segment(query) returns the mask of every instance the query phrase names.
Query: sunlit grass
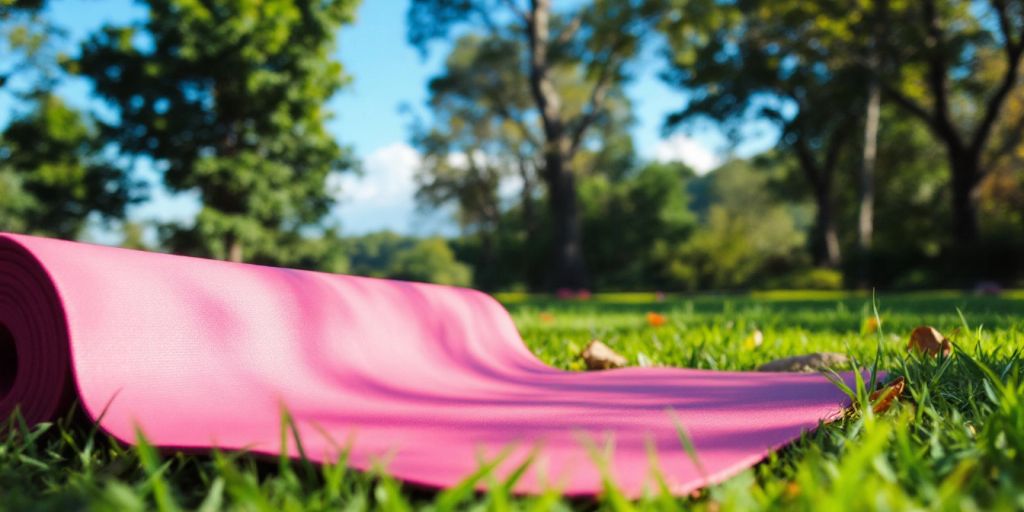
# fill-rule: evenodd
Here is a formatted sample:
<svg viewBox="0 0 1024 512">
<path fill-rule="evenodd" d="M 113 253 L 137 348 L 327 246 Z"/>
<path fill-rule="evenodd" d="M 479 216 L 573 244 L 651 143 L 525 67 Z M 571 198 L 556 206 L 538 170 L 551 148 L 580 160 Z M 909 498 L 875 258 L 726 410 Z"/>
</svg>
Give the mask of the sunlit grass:
<svg viewBox="0 0 1024 512">
<path fill-rule="evenodd" d="M 458 487 L 439 493 L 404 486 L 381 472 L 359 472 L 346 469 L 344 456 L 335 464 L 316 466 L 297 460 L 272 460 L 239 454 L 190 455 L 158 452 L 143 441 L 137 448 L 122 447 L 80 420 L 69 418 L 30 429 L 13 418 L 0 441 L 0 509 L 201 510 L 402 510 L 429 508 L 434 510 L 673 509 L 740 510 L 781 509 L 827 510 L 906 509 L 992 510 L 1024 508 L 1024 373 L 1019 355 L 1024 342 L 1024 294 L 978 297 L 948 292 L 908 294 L 878 297 L 878 326 L 867 320 L 875 316 L 870 295 L 788 291 L 781 294 L 660 297 L 654 294 L 608 294 L 571 302 L 527 296 L 505 298 L 528 346 L 545 361 L 560 368 L 583 369 L 578 354 L 590 339 L 599 338 L 633 363 L 748 371 L 771 359 L 814 351 L 840 351 L 870 363 L 878 356 L 881 367 L 906 378 L 908 388 L 903 400 L 885 414 L 873 415 L 868 407 L 809 436 L 755 468 L 699 494 L 681 499 L 655 494 L 635 502 L 626 501 L 609 481 L 604 495 L 594 500 L 565 499 L 555 492 L 533 497 L 513 497 L 510 481 L 497 479 L 484 468 Z M 909 330 L 922 323 L 934 326 L 952 339 L 958 348 L 951 358 L 908 357 L 905 349 Z M 653 327 L 646 317 L 650 311 L 666 317 L 664 325 Z M 755 330 L 762 332 L 760 346 L 749 342 Z"/>
</svg>

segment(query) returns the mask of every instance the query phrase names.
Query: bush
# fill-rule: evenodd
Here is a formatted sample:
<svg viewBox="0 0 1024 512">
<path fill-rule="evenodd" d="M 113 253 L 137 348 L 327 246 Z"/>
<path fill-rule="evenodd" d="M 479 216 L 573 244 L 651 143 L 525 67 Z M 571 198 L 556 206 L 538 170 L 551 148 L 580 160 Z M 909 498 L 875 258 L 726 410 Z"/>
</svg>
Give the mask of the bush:
<svg viewBox="0 0 1024 512">
<path fill-rule="evenodd" d="M 346 250 L 352 274 L 383 278 L 388 278 L 460 286 L 467 286 L 471 284 L 472 271 L 469 266 L 459 261 L 446 241 L 440 238 L 417 239 L 385 231 L 346 239 Z"/>
<path fill-rule="evenodd" d="M 390 266 L 389 277 L 408 280 L 458 286 L 470 286 L 472 279 L 472 271 L 469 266 L 457 261 L 453 252 L 446 242 L 439 238 L 431 238 L 419 241 L 411 247 L 397 252 Z"/>
<path fill-rule="evenodd" d="M 816 290 L 840 290 L 843 285 L 843 274 L 839 270 L 824 268 L 811 268 L 796 271 L 789 274 L 765 281 L 764 287 L 771 289 Z"/>
</svg>

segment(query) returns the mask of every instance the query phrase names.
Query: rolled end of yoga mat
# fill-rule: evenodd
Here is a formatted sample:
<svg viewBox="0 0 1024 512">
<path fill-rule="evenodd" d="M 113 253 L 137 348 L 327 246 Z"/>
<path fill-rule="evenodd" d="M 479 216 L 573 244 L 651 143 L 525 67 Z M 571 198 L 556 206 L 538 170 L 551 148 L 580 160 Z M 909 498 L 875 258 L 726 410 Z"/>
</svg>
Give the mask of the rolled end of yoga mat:
<svg viewBox="0 0 1024 512">
<path fill-rule="evenodd" d="M 161 449 L 242 450 L 258 454 L 299 456 L 294 439 L 281 446 L 282 415 L 287 411 L 309 459 L 330 464 L 347 452 L 349 464 L 359 469 L 381 468 L 397 478 L 432 487 L 451 487 L 489 463 L 499 479 L 515 474 L 519 464 L 531 462 L 512 487 L 517 493 L 537 493 L 553 487 L 568 495 L 597 495 L 609 477 L 630 497 L 657 488 L 656 471 L 673 493 L 682 494 L 732 476 L 843 411 L 849 399 L 825 376 L 648 368 L 578 373 L 549 368 L 528 351 L 506 310 L 488 295 L 468 289 L 239 264 L 7 234 L 0 236 L 0 412 L 5 417 L 18 407 L 30 424 L 62 415 L 73 398 L 102 430 L 125 443 L 135 443 L 138 430 Z M 692 454 L 679 433 L 692 442 Z"/>
<path fill-rule="evenodd" d="M 65 318 L 61 302 L 43 265 L 23 246 L 6 236 L 0 236 L 0 416 L 5 420 L 18 408 L 21 415 L 30 424 L 50 420 L 63 411 L 70 402 L 72 381 L 70 377 L 69 348 Z"/>
</svg>

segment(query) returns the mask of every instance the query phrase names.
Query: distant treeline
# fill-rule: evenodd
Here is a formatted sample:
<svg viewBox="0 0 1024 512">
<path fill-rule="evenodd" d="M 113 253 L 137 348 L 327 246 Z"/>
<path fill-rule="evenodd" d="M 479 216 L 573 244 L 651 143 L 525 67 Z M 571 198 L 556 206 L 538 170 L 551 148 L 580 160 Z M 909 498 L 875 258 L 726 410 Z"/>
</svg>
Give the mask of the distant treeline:
<svg viewBox="0 0 1024 512">
<path fill-rule="evenodd" d="M 420 240 L 386 233 L 352 237 L 338 231 L 329 177 L 359 168 L 350 150 L 328 133 L 326 101 L 347 83 L 343 67 L 333 59 L 339 28 L 353 21 L 358 0 L 145 0 L 149 15 L 139 24 L 104 27 L 89 36 L 72 56 L 58 52 L 61 30 L 47 22 L 46 0 L 0 0 L 0 93 L 15 99 L 13 115 L 0 134 L 0 229 L 79 239 L 92 222 L 123 231 L 124 244 L 216 258 L 504 289 L 638 289 L 687 290 L 786 287 L 790 288 L 974 286 L 985 281 L 1017 286 L 1024 274 L 1024 3 L 1018 0 L 823 1 L 779 0 L 593 0 L 555 6 L 548 0 L 413 0 L 407 12 L 408 42 L 426 54 L 437 39 L 450 42 L 443 70 L 428 83 L 427 118 L 412 117 L 410 138 L 421 154 L 417 199 L 423 208 L 454 211 L 461 236 Z M 750 159 L 733 159 L 700 177 L 681 164 L 647 162 L 637 157 L 630 134 L 634 104 L 623 88 L 652 54 L 659 60 L 662 80 L 689 98 L 665 116 L 665 131 L 716 128 L 740 142 L 754 126 L 769 126 L 780 134 L 776 148 Z M 194 220 L 145 227 L 124 221 L 126 207 L 148 200 L 135 170 L 139 159 L 149 162 L 170 191 L 196 193 L 203 206 Z M 54 91 L 68 73 L 86 78 L 110 110 L 99 116 L 70 108 Z"/>
</svg>

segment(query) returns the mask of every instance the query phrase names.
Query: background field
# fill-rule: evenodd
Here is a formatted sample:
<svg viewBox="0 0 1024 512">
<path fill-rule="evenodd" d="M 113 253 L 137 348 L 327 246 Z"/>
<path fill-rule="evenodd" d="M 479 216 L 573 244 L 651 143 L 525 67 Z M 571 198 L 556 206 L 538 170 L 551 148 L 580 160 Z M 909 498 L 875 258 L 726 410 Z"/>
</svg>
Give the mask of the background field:
<svg viewBox="0 0 1024 512">
<path fill-rule="evenodd" d="M 403 487 L 385 476 L 345 471 L 343 465 L 319 468 L 296 461 L 260 461 L 241 455 L 200 456 L 156 453 L 144 445 L 138 449 L 123 449 L 73 418 L 29 431 L 13 421 L 0 446 L 0 509 L 72 509 L 86 507 L 111 510 L 191 508 L 253 510 L 308 509 L 395 510 L 428 507 L 438 510 L 693 508 L 711 510 L 742 510 L 790 507 L 809 509 L 1019 509 L 1024 507 L 1024 372 L 1018 356 L 1024 343 L 1024 294 L 983 297 L 944 292 L 878 296 L 880 329 L 872 328 L 872 296 L 864 294 L 777 292 L 752 295 L 657 297 L 653 294 L 606 294 L 583 301 L 564 301 L 521 295 L 502 295 L 530 348 L 548 363 L 562 368 L 583 369 L 578 353 L 589 340 L 599 338 L 629 359 L 631 365 L 651 364 L 712 369 L 750 370 L 771 359 L 815 351 L 843 351 L 870 363 L 880 353 L 880 367 L 907 377 L 908 391 L 898 406 L 880 416 L 859 413 L 822 429 L 750 471 L 692 497 L 674 500 L 657 494 L 635 503 L 623 501 L 613 488 L 598 500 L 564 501 L 557 495 L 512 499 L 502 485 L 486 474 L 479 477 L 495 490 L 475 495 L 468 486 L 441 493 Z M 952 338 L 958 349 L 950 359 L 925 360 L 905 355 L 908 331 L 920 324 L 931 324 Z M 667 324 L 655 328 L 646 321 L 648 311 L 665 315 Z M 759 347 L 751 335 L 757 329 L 764 334 Z"/>
</svg>

